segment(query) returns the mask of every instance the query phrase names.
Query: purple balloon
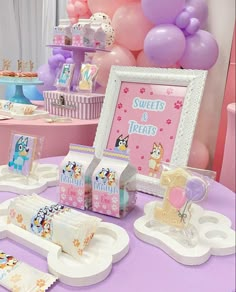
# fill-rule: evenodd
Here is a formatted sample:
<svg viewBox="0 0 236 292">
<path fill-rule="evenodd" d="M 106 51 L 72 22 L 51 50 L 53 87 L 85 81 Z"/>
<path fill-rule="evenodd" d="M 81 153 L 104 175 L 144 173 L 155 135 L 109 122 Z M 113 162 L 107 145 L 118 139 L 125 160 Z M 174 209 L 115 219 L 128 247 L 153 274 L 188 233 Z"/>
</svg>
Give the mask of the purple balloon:
<svg viewBox="0 0 236 292">
<path fill-rule="evenodd" d="M 216 41 L 210 33 L 206 31 L 202 30 L 198 30 L 195 34 L 190 36 L 186 37 L 186 47 L 184 53 L 182 57 L 179 61 L 180 66 L 186 69 L 197 69 L 208 70 L 214 65 L 217 60 L 219 52 L 218 46 Z"/>
<path fill-rule="evenodd" d="M 194 34 L 199 30 L 200 26 L 200 21 L 196 18 L 191 18 L 190 21 L 189 25 L 187 26 L 185 30 L 189 35 Z"/>
<path fill-rule="evenodd" d="M 175 20 L 179 13 L 184 9 L 185 5 L 185 0 L 142 0 L 141 3 L 144 15 L 153 23 L 156 24 L 165 24 L 174 23 Z"/>
<path fill-rule="evenodd" d="M 55 54 L 57 55 L 54 55 L 48 59 L 48 63 L 51 68 L 52 69 L 56 69 L 60 64 L 65 63 L 65 57 L 64 59 L 63 55 L 59 54 Z"/>
<path fill-rule="evenodd" d="M 68 50 L 64 50 L 60 48 L 53 48 L 52 53 L 54 55 L 55 55 L 59 54 L 64 56 L 64 58 L 68 58 L 72 56 L 72 53 Z"/>
<path fill-rule="evenodd" d="M 39 79 L 45 83 L 43 85 L 37 86 L 37 88 L 41 93 L 44 91 L 51 90 L 55 90 L 54 84 L 56 77 L 55 71 L 51 69 L 49 65 L 47 64 L 43 64 L 45 65 L 40 66 L 37 71 Z"/>
<path fill-rule="evenodd" d="M 160 25 L 153 28 L 149 31 L 144 41 L 144 52 L 148 58 L 152 61 L 158 66 L 162 67 L 166 67 L 174 65 L 182 56 L 184 52 L 185 48 L 185 37 L 182 31 L 177 26 L 170 24 Z"/>
<path fill-rule="evenodd" d="M 71 64 L 75 63 L 73 62 L 75 61 L 71 58 L 67 58 L 66 61 L 66 63 Z"/>
<path fill-rule="evenodd" d="M 195 202 L 202 200 L 205 197 L 207 189 L 206 184 L 204 181 L 199 178 L 195 177 L 194 177 L 190 179 L 189 179 L 186 184 L 186 196 L 188 200 Z"/>
<path fill-rule="evenodd" d="M 201 27 L 206 23 L 208 16 L 208 6 L 205 0 L 186 0 L 186 6 L 185 10 L 189 13 L 191 18 L 196 18 L 200 21 Z"/>
<path fill-rule="evenodd" d="M 177 17 L 175 22 L 176 26 L 177 26 L 182 29 L 188 26 L 190 22 L 190 16 L 188 12 L 186 11 L 182 11 Z"/>
</svg>

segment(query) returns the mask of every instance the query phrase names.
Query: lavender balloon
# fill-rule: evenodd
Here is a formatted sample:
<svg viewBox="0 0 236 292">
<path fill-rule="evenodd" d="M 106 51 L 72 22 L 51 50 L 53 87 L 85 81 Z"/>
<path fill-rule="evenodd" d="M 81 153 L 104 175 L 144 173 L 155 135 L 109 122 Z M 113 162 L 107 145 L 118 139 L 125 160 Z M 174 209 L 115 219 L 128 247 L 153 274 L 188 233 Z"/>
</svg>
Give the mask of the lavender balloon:
<svg viewBox="0 0 236 292">
<path fill-rule="evenodd" d="M 182 11 L 177 17 L 175 22 L 176 26 L 177 26 L 182 29 L 188 26 L 190 22 L 190 14 L 186 11 Z"/>
<path fill-rule="evenodd" d="M 200 21 L 196 18 L 192 18 L 191 17 L 190 22 L 186 28 L 185 30 L 189 35 L 194 34 L 199 30 L 200 26 Z"/>
<path fill-rule="evenodd" d="M 52 53 L 53 55 L 57 55 L 57 54 L 61 55 L 65 58 L 68 58 L 72 57 L 72 53 L 68 50 L 64 50 L 60 48 L 53 48 Z"/>
<path fill-rule="evenodd" d="M 207 188 L 206 185 L 206 183 L 201 179 L 197 177 L 193 177 L 187 181 L 186 188 L 186 196 L 189 201 L 191 201 L 196 202 L 201 200 L 205 197 Z"/>
<path fill-rule="evenodd" d="M 144 15 L 153 23 L 156 24 L 163 24 L 174 23 L 175 20 L 178 15 L 184 8 L 185 4 L 185 0 L 142 0 L 141 3 Z"/>
<path fill-rule="evenodd" d="M 182 57 L 179 61 L 180 66 L 186 69 L 197 69 L 208 70 L 214 65 L 217 60 L 219 52 L 218 46 L 216 41 L 210 33 L 206 31 L 202 30 L 198 30 L 195 34 L 186 37 L 186 47 L 184 53 Z"/>
<path fill-rule="evenodd" d="M 186 6 L 185 11 L 187 11 L 190 15 L 191 18 L 197 18 L 200 22 L 201 26 L 204 26 L 208 17 L 208 8 L 207 4 L 205 0 L 186 0 Z"/>
<path fill-rule="evenodd" d="M 147 57 L 158 66 L 162 67 L 166 67 L 174 65 L 182 56 L 184 52 L 185 48 L 185 44 L 186 42 L 185 37 L 182 31 L 177 26 L 170 24 L 164 25 L 159 25 L 150 30 L 147 35 L 144 41 L 144 52 Z"/>
</svg>

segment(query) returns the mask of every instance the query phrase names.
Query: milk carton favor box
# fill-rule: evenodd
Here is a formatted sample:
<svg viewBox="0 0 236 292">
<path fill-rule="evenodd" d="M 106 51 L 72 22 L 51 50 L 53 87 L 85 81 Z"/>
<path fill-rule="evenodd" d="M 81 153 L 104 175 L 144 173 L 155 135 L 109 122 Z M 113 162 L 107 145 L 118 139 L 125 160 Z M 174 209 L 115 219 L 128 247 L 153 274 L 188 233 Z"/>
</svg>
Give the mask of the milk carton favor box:
<svg viewBox="0 0 236 292">
<path fill-rule="evenodd" d="M 136 172 L 136 168 L 129 163 L 129 156 L 124 153 L 120 153 L 115 151 L 105 150 L 102 159 L 96 168 L 93 173 L 92 180 L 92 211 L 120 218 L 125 216 L 129 212 L 132 210 L 135 205 L 136 201 L 136 186 L 135 182 Z"/>
<path fill-rule="evenodd" d="M 100 160 L 94 156 L 95 148 L 81 145 L 71 144 L 69 148 L 69 152 L 62 162 L 60 168 L 60 181 L 59 185 L 60 203 L 70 206 L 78 208 L 83 210 L 87 209 L 91 209 L 92 203 L 92 194 L 91 177 L 93 172 L 95 168 L 98 164 Z"/>
</svg>

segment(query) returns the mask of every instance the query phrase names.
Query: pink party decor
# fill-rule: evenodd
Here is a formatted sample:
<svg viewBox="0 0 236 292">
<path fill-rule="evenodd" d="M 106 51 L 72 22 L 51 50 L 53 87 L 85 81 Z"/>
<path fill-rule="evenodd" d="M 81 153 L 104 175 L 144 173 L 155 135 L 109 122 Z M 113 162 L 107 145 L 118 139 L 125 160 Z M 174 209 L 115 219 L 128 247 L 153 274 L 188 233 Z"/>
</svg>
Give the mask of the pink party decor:
<svg viewBox="0 0 236 292">
<path fill-rule="evenodd" d="M 183 207 L 186 201 L 185 188 L 175 187 L 171 189 L 169 193 L 169 201 L 174 208 L 179 209 Z"/>
<path fill-rule="evenodd" d="M 209 161 L 209 152 L 205 144 L 204 144 L 200 141 L 196 139 L 195 139 L 192 144 L 190 155 L 188 163 L 188 166 L 195 168 L 204 169 L 206 169 L 208 165 Z"/>
<path fill-rule="evenodd" d="M 129 4 L 122 6 L 118 8 L 113 17 L 112 21 L 112 25 L 115 31 L 115 38 L 117 43 L 131 50 L 136 51 L 142 50 L 144 45 L 144 40 L 148 32 L 153 26 L 149 21 L 144 15 L 140 3 L 129 3 Z M 137 29 L 137 33 L 133 33 L 136 31 Z"/>
<path fill-rule="evenodd" d="M 98 52 L 95 55 L 93 61 L 95 64 L 99 66 L 99 70 L 98 72 L 97 79 L 96 79 L 100 86 L 105 87 L 107 83 L 109 76 L 110 69 L 112 65 L 129 66 L 134 66 L 136 65 L 136 61 L 132 53 L 127 49 L 123 47 L 118 45 L 114 45 L 112 48 L 110 53 Z"/>
</svg>

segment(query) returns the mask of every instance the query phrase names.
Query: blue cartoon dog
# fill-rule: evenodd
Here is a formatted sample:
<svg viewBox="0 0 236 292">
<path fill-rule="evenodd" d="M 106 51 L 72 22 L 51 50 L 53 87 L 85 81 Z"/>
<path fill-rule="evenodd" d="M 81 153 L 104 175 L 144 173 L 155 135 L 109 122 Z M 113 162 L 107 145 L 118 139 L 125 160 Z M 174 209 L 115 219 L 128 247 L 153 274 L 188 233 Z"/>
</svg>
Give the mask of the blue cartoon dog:
<svg viewBox="0 0 236 292">
<path fill-rule="evenodd" d="M 15 145 L 15 147 L 12 161 L 9 161 L 8 166 L 11 167 L 13 166 L 14 169 L 20 171 L 22 171 L 25 161 L 29 160 L 29 155 L 28 157 L 29 152 L 28 143 L 28 137 L 24 138 L 22 135 L 17 141 Z"/>
</svg>

